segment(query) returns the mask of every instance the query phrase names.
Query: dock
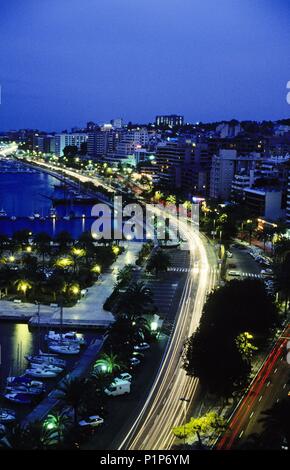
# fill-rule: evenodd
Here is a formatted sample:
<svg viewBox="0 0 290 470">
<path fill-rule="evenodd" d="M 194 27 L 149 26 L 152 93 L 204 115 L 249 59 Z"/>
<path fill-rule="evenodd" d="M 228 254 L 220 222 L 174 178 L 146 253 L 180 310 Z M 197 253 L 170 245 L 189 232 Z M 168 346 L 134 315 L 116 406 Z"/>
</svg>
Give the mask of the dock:
<svg viewBox="0 0 290 470">
<path fill-rule="evenodd" d="M 62 328 L 70 330 L 92 330 L 92 329 L 96 330 L 101 329 L 101 330 L 108 329 L 112 325 L 113 321 L 107 320 L 101 318 L 96 320 L 66 319 L 64 318 L 62 322 Z M 48 328 L 56 330 L 60 329 L 61 327 L 60 323 L 58 319 L 50 318 L 41 318 L 39 323 L 38 316 L 33 316 L 28 322 L 28 326 L 31 328 Z"/>
<path fill-rule="evenodd" d="M 56 386 L 65 381 L 84 377 L 100 352 L 107 337 L 103 336 L 104 337 L 98 338 L 93 340 L 88 347 L 84 352 L 73 370 L 70 372 L 63 378 L 60 381 Z M 59 391 L 55 388 L 42 401 L 42 402 L 38 404 L 30 414 L 26 416 L 22 422 L 22 425 L 25 426 L 35 422 L 43 420 L 61 401 L 58 397 Z"/>
</svg>

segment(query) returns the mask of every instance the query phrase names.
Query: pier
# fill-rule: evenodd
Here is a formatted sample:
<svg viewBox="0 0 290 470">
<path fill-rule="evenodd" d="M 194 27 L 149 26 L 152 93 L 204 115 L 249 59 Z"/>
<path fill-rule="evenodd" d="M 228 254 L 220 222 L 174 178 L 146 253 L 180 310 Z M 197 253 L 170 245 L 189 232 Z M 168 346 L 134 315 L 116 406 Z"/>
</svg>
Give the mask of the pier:
<svg viewBox="0 0 290 470">
<path fill-rule="evenodd" d="M 101 339 L 99 338 L 93 340 L 88 347 L 84 352 L 77 363 L 75 367 L 71 372 L 67 373 L 65 377 L 58 383 L 58 385 L 64 381 L 79 378 L 85 377 L 86 374 L 95 360 L 97 356 L 101 350 L 106 339 L 104 335 Z M 26 416 L 22 422 L 23 426 L 30 424 L 36 421 L 40 421 L 44 419 L 47 415 L 50 412 L 60 403 L 60 399 L 58 397 L 58 391 L 55 387 L 42 401 L 42 402 L 37 405 L 31 413 Z"/>
</svg>

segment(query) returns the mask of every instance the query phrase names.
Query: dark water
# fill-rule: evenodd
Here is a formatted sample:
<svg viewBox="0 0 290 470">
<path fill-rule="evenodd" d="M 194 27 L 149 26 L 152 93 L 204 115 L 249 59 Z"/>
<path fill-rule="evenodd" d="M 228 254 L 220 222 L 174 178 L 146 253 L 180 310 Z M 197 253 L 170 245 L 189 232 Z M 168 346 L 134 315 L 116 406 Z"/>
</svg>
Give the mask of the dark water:
<svg viewBox="0 0 290 470">
<path fill-rule="evenodd" d="M 16 231 L 27 229 L 33 233 L 46 232 L 53 236 L 57 235 L 60 231 L 69 231 L 74 238 L 78 238 L 82 232 L 91 230 L 92 220 L 90 218 L 92 205 L 73 205 L 68 198 L 66 204 L 59 205 L 55 208 L 59 219 L 55 220 L 47 218 L 43 221 L 37 219 L 31 221 L 28 217 L 37 212 L 43 217 L 48 217 L 52 206 L 51 196 L 63 197 L 64 194 L 62 190 L 55 189 L 54 185 L 59 185 L 59 180 L 45 173 L 38 171 L 31 173 L 1 173 L 1 161 L 0 163 L 0 210 L 4 210 L 7 214 L 9 218 L 0 218 L 0 232 L 10 236 Z M 69 220 L 62 220 L 61 217 L 73 214 L 76 218 Z M 10 220 L 11 215 L 18 218 L 14 221 Z"/>
<path fill-rule="evenodd" d="M 37 353 L 40 345 L 41 350 L 48 352 L 47 344 L 44 338 L 46 332 L 43 328 L 39 336 L 37 330 L 29 331 L 28 324 L 22 324 L 0 323 L 0 337 L 1 353 L 0 376 L 0 407 L 7 407 L 16 411 L 18 418 L 22 418 L 34 408 L 30 405 L 24 405 L 14 404 L 6 400 L 2 395 L 3 394 L 7 376 L 12 375 L 23 375 L 28 366 L 25 356 L 30 354 Z M 66 372 L 72 369 L 80 357 L 86 346 L 81 349 L 80 355 L 72 356 L 60 356 L 67 361 L 67 367 Z M 51 390 L 64 374 L 52 379 L 42 379 L 46 385 L 47 391 Z M 90 332 L 84 334 L 87 345 L 98 335 Z"/>
</svg>

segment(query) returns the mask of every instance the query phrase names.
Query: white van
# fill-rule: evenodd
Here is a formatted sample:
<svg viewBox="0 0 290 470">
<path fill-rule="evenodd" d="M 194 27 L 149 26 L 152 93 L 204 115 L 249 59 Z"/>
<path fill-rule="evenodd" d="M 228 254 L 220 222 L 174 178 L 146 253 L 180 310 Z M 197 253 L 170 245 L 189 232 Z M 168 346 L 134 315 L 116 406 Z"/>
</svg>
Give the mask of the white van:
<svg viewBox="0 0 290 470">
<path fill-rule="evenodd" d="M 130 393 L 130 389 L 131 385 L 130 381 L 121 379 L 120 378 L 116 378 L 111 384 L 108 388 L 105 389 L 105 393 L 109 396 L 117 396 L 126 394 Z"/>
</svg>

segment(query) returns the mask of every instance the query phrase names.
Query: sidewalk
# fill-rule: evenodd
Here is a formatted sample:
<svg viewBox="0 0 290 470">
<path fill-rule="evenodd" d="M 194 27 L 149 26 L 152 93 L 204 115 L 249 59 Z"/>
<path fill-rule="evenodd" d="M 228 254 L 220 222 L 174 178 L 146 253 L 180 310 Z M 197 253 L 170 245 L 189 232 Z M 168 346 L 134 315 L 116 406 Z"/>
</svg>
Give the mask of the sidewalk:
<svg viewBox="0 0 290 470">
<path fill-rule="evenodd" d="M 118 271 L 128 264 L 134 264 L 143 243 L 131 242 L 126 242 L 122 244 L 125 248 L 125 250 L 112 265 L 108 272 L 101 274 L 100 279 L 90 288 L 88 288 L 88 293 L 85 298 L 82 298 L 79 303 L 72 307 L 64 307 L 63 312 L 63 318 L 64 324 L 67 323 L 77 326 L 83 326 L 91 323 L 92 326 L 99 324 L 111 324 L 114 320 L 112 313 L 104 310 L 103 305 L 108 296 L 112 293 L 115 284 Z M 0 303 L 0 320 L 23 320 L 27 321 L 34 316 L 32 324 L 37 323 L 37 309 L 36 305 L 29 303 L 16 304 L 13 302 L 2 300 Z M 60 308 L 52 307 L 45 305 L 41 305 L 40 310 L 40 323 L 54 325 L 60 323 Z"/>
</svg>

